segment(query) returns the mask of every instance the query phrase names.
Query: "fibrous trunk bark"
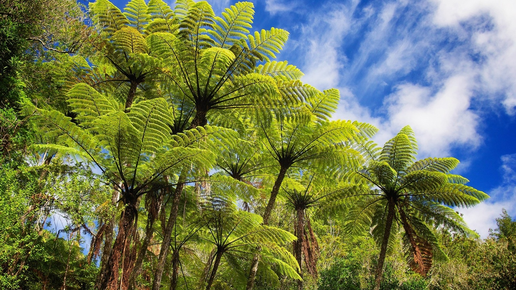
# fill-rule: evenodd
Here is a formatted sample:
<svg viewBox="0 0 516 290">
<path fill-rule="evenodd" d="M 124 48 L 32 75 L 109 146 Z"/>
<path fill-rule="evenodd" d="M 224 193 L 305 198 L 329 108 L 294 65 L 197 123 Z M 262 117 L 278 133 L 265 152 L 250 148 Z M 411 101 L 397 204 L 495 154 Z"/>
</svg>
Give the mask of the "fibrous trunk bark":
<svg viewBox="0 0 516 290">
<path fill-rule="evenodd" d="M 302 277 L 302 251 L 304 235 L 304 209 L 300 208 L 296 209 L 296 228 L 295 230 L 297 239 L 294 243 L 294 254 L 299 266 L 298 274 Z M 298 290 L 301 290 L 303 287 L 303 283 L 302 279 L 297 281 L 298 286 Z"/>
<path fill-rule="evenodd" d="M 387 249 L 389 237 L 390 237 L 391 229 L 395 213 L 395 204 L 393 200 L 388 200 L 388 211 L 385 229 L 384 235 L 381 246 L 379 259 L 375 273 L 376 277 L 375 278 L 375 285 L 374 290 L 379 290 L 381 284 L 383 273 L 383 265 L 385 260 Z"/>
<path fill-rule="evenodd" d="M 173 202 L 168 221 L 165 230 L 163 234 L 163 241 L 161 246 L 160 253 L 158 259 L 158 264 L 155 273 L 152 289 L 155 290 L 159 290 L 161 284 L 162 276 L 164 271 L 166 259 L 171 242 L 171 237 L 174 226 L 177 219 L 180 198 L 184 187 L 184 183 L 186 179 L 186 173 L 182 173 L 178 181 L 174 194 Z"/>
<path fill-rule="evenodd" d="M 128 196 L 131 194 L 126 194 L 129 195 L 124 198 L 125 206 L 119 223 L 118 232 L 112 249 L 103 274 L 99 289 L 107 289 L 114 290 L 118 288 L 119 278 L 119 271 L 120 263 L 123 257 L 124 251 L 127 245 L 127 241 L 133 231 L 134 223 L 137 213 L 137 198 L 134 196 Z"/>
<path fill-rule="evenodd" d="M 172 254 L 172 276 L 170 284 L 170 290 L 175 290 L 177 286 L 178 278 L 179 266 L 179 249 L 175 249 Z"/>
</svg>

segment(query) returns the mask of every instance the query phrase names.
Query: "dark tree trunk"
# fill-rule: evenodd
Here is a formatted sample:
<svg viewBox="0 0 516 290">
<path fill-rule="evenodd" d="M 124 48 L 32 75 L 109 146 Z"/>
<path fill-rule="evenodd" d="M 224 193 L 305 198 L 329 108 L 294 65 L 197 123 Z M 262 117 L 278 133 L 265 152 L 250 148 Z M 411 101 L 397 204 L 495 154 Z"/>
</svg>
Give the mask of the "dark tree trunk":
<svg viewBox="0 0 516 290">
<path fill-rule="evenodd" d="M 176 290 L 178 280 L 179 266 L 179 257 L 180 259 L 179 253 L 179 249 L 175 249 L 172 254 L 172 276 L 170 284 L 170 290 Z"/>
<path fill-rule="evenodd" d="M 288 167 L 286 167 L 282 166 L 278 175 L 276 179 L 275 183 L 271 192 L 271 195 L 264 213 L 263 218 L 263 224 L 268 226 L 269 222 L 270 216 L 274 207 L 276 198 L 277 198 L 278 193 L 285 176 L 288 169 Z"/>
<path fill-rule="evenodd" d="M 186 174 L 182 173 L 180 177 L 178 183 L 174 192 L 173 202 L 166 228 L 163 234 L 163 240 L 160 251 L 157 267 L 155 271 L 155 275 L 152 288 L 154 290 L 159 290 L 165 266 L 166 259 L 171 242 L 171 237 L 174 226 L 177 219 L 180 198 L 184 187 L 184 183 L 186 179 Z"/>
<path fill-rule="evenodd" d="M 219 249 L 216 254 L 216 255 L 212 271 L 211 272 L 207 285 L 206 290 L 209 290 L 211 287 L 217 272 L 221 259 L 222 255 L 224 254 L 224 250 Z"/>
<path fill-rule="evenodd" d="M 246 287 L 246 290 L 250 290 L 253 289 L 257 271 L 258 269 L 260 255 L 259 252 L 261 251 L 261 247 L 258 247 L 257 249 L 257 253 L 255 253 L 253 259 L 251 263 L 250 271 Z"/>
<path fill-rule="evenodd" d="M 129 90 L 125 105 L 125 109 L 127 110 L 131 107 L 134 100 L 134 99 L 139 82 L 135 81 L 131 81 Z"/>
<path fill-rule="evenodd" d="M 275 203 L 278 193 L 287 171 L 289 167 L 282 166 L 278 175 L 276 179 L 275 183 L 271 192 L 271 195 L 264 213 L 263 218 L 263 224 L 268 226 L 269 222 L 270 216 L 274 207 Z M 256 253 L 253 258 L 251 266 L 247 284 L 246 289 L 249 290 L 253 289 L 259 262 L 259 253 Z"/>
<path fill-rule="evenodd" d="M 131 275 L 129 281 L 129 288 L 134 290 L 136 286 L 135 283 L 136 279 L 139 274 L 144 259 L 151 241 L 154 232 L 153 227 L 155 221 L 158 216 L 159 204 L 158 198 L 154 195 L 148 195 L 151 200 L 148 211 L 149 212 L 146 227 L 145 236 L 139 251 L 136 262 L 135 262 L 133 270 L 131 271 Z"/>
<path fill-rule="evenodd" d="M 304 236 L 304 209 L 296 209 L 296 228 L 295 230 L 297 239 L 294 243 L 294 254 L 299 266 L 299 270 L 298 272 L 301 277 L 302 277 L 302 251 Z M 303 289 L 303 282 L 302 280 L 298 280 L 297 282 L 299 290 Z"/>
<path fill-rule="evenodd" d="M 105 272 L 102 277 L 99 289 L 104 289 L 117 290 L 119 279 L 119 269 L 124 250 L 127 245 L 127 241 L 130 237 L 133 231 L 134 222 L 136 218 L 137 212 L 136 204 L 137 198 L 131 194 L 127 193 L 127 196 L 123 199 L 126 203 L 120 219 L 117 236 L 105 268 Z M 130 196 L 134 198 L 129 198 Z"/>
<path fill-rule="evenodd" d="M 383 266 L 385 259 L 387 250 L 388 242 L 395 213 L 395 205 L 394 201 L 389 199 L 388 202 L 388 211 L 385 229 L 384 235 L 381 246 L 380 254 L 377 266 L 375 273 L 376 277 L 375 278 L 375 285 L 374 290 L 379 290 L 381 284 L 383 273 Z"/>
</svg>

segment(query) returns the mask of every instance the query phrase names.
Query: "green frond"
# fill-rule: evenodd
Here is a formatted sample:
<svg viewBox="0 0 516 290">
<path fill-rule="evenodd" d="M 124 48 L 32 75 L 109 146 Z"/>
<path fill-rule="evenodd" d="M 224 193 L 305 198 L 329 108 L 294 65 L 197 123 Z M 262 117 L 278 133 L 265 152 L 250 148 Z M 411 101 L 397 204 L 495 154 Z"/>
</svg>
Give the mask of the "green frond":
<svg viewBox="0 0 516 290">
<path fill-rule="evenodd" d="M 413 131 L 411 127 L 407 125 L 400 130 L 399 134 L 403 134 L 407 136 L 409 138 L 412 148 L 416 151 L 418 150 L 418 146 L 414 131 Z"/>
<path fill-rule="evenodd" d="M 173 121 L 170 116 L 166 100 L 162 98 L 155 98 L 157 99 L 148 100 L 136 103 L 132 106 L 128 116 L 132 124 L 141 135 L 141 142 L 142 146 L 141 151 L 143 153 L 152 154 L 158 151 L 158 148 L 162 147 L 165 140 L 169 138 L 171 133 L 170 126 Z"/>
<path fill-rule="evenodd" d="M 407 173 L 414 171 L 422 170 L 442 172 L 447 174 L 452 170 L 459 164 L 459 160 L 450 157 L 448 158 L 427 158 L 417 161 L 413 164 L 407 169 Z"/>
<path fill-rule="evenodd" d="M 275 264 L 277 268 L 277 270 L 280 274 L 289 278 L 298 280 L 302 280 L 302 278 L 301 277 L 293 267 L 279 259 L 271 259 L 271 263 Z"/>
<path fill-rule="evenodd" d="M 208 32 L 208 28 L 211 28 L 213 25 L 213 21 L 214 13 L 211 6 L 207 1 L 201 1 L 196 3 L 189 7 L 188 13 L 185 18 L 181 20 L 180 26 L 182 33 L 184 33 L 190 41 L 190 45 L 195 48 L 197 52 L 201 49 L 211 47 L 214 41 L 209 37 Z"/>
<path fill-rule="evenodd" d="M 371 224 L 372 228 L 371 233 L 374 240 L 378 247 L 382 247 L 381 246 L 386 230 L 386 226 L 388 210 L 388 206 L 386 202 L 377 204 L 374 208 L 374 212 L 371 219 Z M 396 235 L 399 231 L 399 224 L 397 221 L 397 214 L 392 223 L 389 235 L 390 237 L 387 244 L 387 253 L 391 253 L 395 247 L 396 243 Z"/>
<path fill-rule="evenodd" d="M 417 171 L 413 171 L 403 176 L 400 182 L 402 184 L 401 187 L 407 190 L 412 194 L 416 194 L 424 192 L 428 192 L 436 189 L 442 186 L 447 183 L 447 178 L 446 174 L 439 172 L 423 170 L 419 170 Z"/>
<path fill-rule="evenodd" d="M 99 150 L 98 142 L 89 132 L 81 128 L 71 121 L 71 119 L 60 112 L 55 110 L 46 110 L 38 109 L 33 106 L 31 110 L 35 110 L 34 120 L 46 137 L 52 139 L 57 138 L 63 140 L 63 143 L 67 144 L 71 147 L 78 147 L 86 153 L 92 153 Z"/>
<path fill-rule="evenodd" d="M 415 160 L 417 152 L 413 145 L 409 136 L 400 132 L 393 138 L 387 142 L 385 144 L 381 153 L 379 160 L 382 161 L 388 162 L 389 164 L 395 171 L 400 172 L 405 171 Z"/>
<path fill-rule="evenodd" d="M 192 6 L 195 5 L 195 1 L 191 0 L 177 0 L 175 4 L 175 10 L 174 8 L 175 15 L 178 19 L 178 20 L 182 21 L 187 15 Z"/>
<path fill-rule="evenodd" d="M 288 266 L 289 266 L 297 273 L 299 266 L 295 258 L 290 251 L 279 245 L 275 243 L 268 243 L 262 247 L 262 255 L 267 262 L 268 257 L 275 258 L 273 261 L 277 261 L 279 260 L 284 262 Z M 285 274 L 284 270 L 281 274 Z M 294 276 L 290 278 L 295 278 Z"/>
<path fill-rule="evenodd" d="M 330 90 L 325 90 L 322 94 L 318 94 L 316 98 L 308 99 L 308 105 L 311 111 L 317 118 L 318 122 L 324 121 L 328 121 L 336 110 L 339 102 L 340 96 L 340 92 L 336 89 L 328 89 Z"/>
<path fill-rule="evenodd" d="M 376 162 L 378 161 L 372 161 L 369 166 L 367 170 L 373 174 L 373 181 L 379 185 L 387 189 L 394 189 L 395 183 L 397 182 L 396 178 L 398 174 L 395 169 L 390 166 L 390 164 L 384 161 Z"/>
<path fill-rule="evenodd" d="M 125 113 L 121 111 L 115 111 L 98 118 L 94 121 L 94 129 L 97 134 L 100 146 L 111 153 L 115 161 L 118 166 L 125 166 L 129 164 L 134 165 L 137 161 L 140 155 L 140 150 L 142 142 L 140 132 L 133 126 L 131 121 Z"/>
<path fill-rule="evenodd" d="M 210 33 L 215 41 L 217 47 L 225 48 L 229 49 L 235 42 L 239 42 L 240 39 L 245 38 L 249 31 L 248 29 L 252 27 L 252 24 L 254 12 L 254 4 L 251 2 L 239 2 L 222 12 L 222 17 L 215 17 L 215 23 Z"/>
<path fill-rule="evenodd" d="M 271 61 L 271 58 L 275 58 L 275 54 L 280 52 L 288 38 L 289 33 L 287 31 L 280 29 L 272 28 L 269 31 L 263 30 L 260 32 L 255 32 L 254 35 L 248 35 L 248 43 L 244 41 L 245 48 L 248 49 L 250 55 L 256 58 L 260 61 Z"/>
<path fill-rule="evenodd" d="M 345 223 L 343 229 L 346 233 L 353 235 L 360 235 L 365 233 L 369 230 L 371 226 L 374 226 L 373 221 L 373 217 L 377 209 L 380 205 L 384 204 L 382 201 L 384 198 L 380 196 L 370 197 L 372 196 L 366 196 L 356 201 L 356 205 L 349 209 L 344 219 Z"/>
<path fill-rule="evenodd" d="M 144 33 L 144 28 L 147 24 L 149 17 L 148 8 L 144 0 L 131 0 L 124 9 L 124 14 L 129 21 L 129 25 L 133 27 L 141 33 Z"/>
<path fill-rule="evenodd" d="M 451 174 L 447 174 L 448 182 L 453 183 L 461 184 L 465 184 L 469 182 L 470 181 L 466 178 L 462 176 L 458 175 Z"/>
<path fill-rule="evenodd" d="M 471 187 L 461 184 L 448 183 L 444 186 L 421 195 L 416 195 L 416 197 L 434 201 L 440 203 L 450 206 L 471 207 L 490 197 L 483 192 Z"/>
<path fill-rule="evenodd" d="M 133 53 L 147 53 L 148 49 L 146 41 L 142 34 L 139 31 L 132 27 L 124 27 L 114 33 L 113 38 L 113 44 L 116 49 L 124 52 L 128 54 Z"/>
<path fill-rule="evenodd" d="M 293 65 L 289 65 L 287 61 L 271 61 L 261 65 L 255 68 L 254 72 L 275 77 L 280 77 L 280 78 L 288 81 L 299 80 L 304 75 L 298 68 Z"/>
<path fill-rule="evenodd" d="M 113 4 L 107 0 L 97 0 L 96 2 L 88 4 L 93 22 L 99 31 L 106 31 L 109 35 L 113 35 L 117 31 L 125 27 L 129 24 L 129 20 L 125 16 L 120 10 L 120 9 Z"/>
<path fill-rule="evenodd" d="M 176 33 L 179 29 L 179 25 L 175 19 L 165 19 L 157 18 L 148 23 L 148 24 L 145 28 L 145 35 L 148 35 L 159 32 Z"/>
<path fill-rule="evenodd" d="M 86 153 L 85 151 L 77 148 L 78 147 L 73 147 L 56 144 L 32 144 L 29 148 L 39 152 L 46 151 L 52 151 L 57 152 L 63 155 L 67 155 L 78 156 L 87 160 L 90 158 Z"/>
<path fill-rule="evenodd" d="M 226 150 L 234 146 L 235 143 L 238 139 L 237 133 L 232 130 L 220 127 L 205 125 L 207 126 L 198 126 L 180 133 L 173 135 L 167 146 L 174 147 L 189 147 L 205 149 L 209 149 L 214 152 L 218 152 Z"/>
<path fill-rule="evenodd" d="M 449 207 L 436 202 L 428 201 L 414 201 L 413 206 L 418 212 L 418 217 L 425 223 L 429 225 L 439 225 L 458 233 L 469 236 L 474 237 L 479 236 L 474 231 L 470 230 L 465 222 L 458 212 L 453 209 Z"/>
<path fill-rule="evenodd" d="M 91 127 L 94 120 L 99 117 L 107 114 L 112 111 L 121 110 L 120 105 L 112 99 L 109 99 L 90 86 L 84 83 L 79 83 L 72 88 L 67 94 L 68 99 L 67 100 L 74 113 L 77 113 L 77 119 L 81 124 L 81 126 L 87 127 Z"/>
<path fill-rule="evenodd" d="M 159 19 L 168 20 L 172 19 L 174 17 L 174 13 L 173 11 L 168 4 L 167 4 L 162 0 L 151 0 L 148 2 L 148 6 L 147 13 L 149 14 L 149 18 L 155 20 Z"/>
</svg>

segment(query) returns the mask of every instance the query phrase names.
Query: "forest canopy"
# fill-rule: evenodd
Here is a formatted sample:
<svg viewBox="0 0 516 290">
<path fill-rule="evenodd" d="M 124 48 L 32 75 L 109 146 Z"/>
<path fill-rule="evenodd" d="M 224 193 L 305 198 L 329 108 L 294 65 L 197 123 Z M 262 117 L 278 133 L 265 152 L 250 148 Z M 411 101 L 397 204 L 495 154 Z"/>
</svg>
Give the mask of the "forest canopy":
<svg viewBox="0 0 516 290">
<path fill-rule="evenodd" d="M 287 43 L 289 32 L 274 27 L 257 31 L 253 27 L 254 3 L 238 2 L 216 15 L 208 1 L 177 0 L 173 7 L 161 0 L 131 0 L 123 9 L 106 0 L 98 0 L 85 6 L 72 0 L 30 1 L 0 0 L 0 154 L 0 289 L 456 289 L 513 289 L 516 285 L 516 223 L 504 210 L 489 238 L 483 240 L 467 226 L 456 208 L 474 206 L 489 197 L 483 192 L 467 185 L 468 179 L 453 172 L 460 162 L 451 156 L 419 159 L 417 137 L 408 124 L 382 146 L 372 140 L 378 129 L 359 120 L 337 120 L 333 118 L 341 97 L 338 89 L 319 90 L 301 80 L 303 73 L 295 65 L 275 59 Z"/>
</svg>

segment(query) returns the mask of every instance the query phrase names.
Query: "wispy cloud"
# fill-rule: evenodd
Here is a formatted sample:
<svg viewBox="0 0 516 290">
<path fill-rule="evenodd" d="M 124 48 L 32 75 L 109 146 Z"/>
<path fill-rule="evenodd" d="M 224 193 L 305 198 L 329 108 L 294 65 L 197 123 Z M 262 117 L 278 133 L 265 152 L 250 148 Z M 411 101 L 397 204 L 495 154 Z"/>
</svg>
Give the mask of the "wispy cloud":
<svg viewBox="0 0 516 290">
<path fill-rule="evenodd" d="M 273 15 L 282 12 L 287 12 L 291 11 L 297 7 L 297 2 L 294 1 L 288 2 L 281 0 L 265 0 L 266 7 L 265 10 L 271 14 Z"/>
<path fill-rule="evenodd" d="M 509 214 L 514 217 L 516 216 L 516 154 L 511 155 L 505 155 L 501 157 L 502 163 L 501 169 L 503 173 L 504 179 L 502 184 L 488 193 L 491 197 L 490 199 L 474 207 L 466 209 L 459 209 L 458 211 L 464 215 L 464 219 L 469 227 L 477 231 L 485 239 L 489 233 L 489 229 L 496 229 L 496 218 L 501 217 L 502 209 L 506 209 Z"/>
</svg>

